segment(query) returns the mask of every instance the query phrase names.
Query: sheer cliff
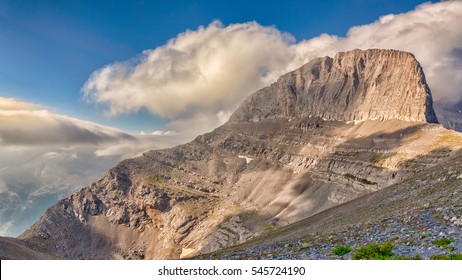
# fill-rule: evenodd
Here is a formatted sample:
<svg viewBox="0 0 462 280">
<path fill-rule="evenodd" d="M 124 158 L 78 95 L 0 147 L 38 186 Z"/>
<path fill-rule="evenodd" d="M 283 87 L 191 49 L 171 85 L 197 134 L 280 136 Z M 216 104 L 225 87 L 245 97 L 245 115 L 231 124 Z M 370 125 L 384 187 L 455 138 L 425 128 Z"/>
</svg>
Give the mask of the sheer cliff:
<svg viewBox="0 0 462 280">
<path fill-rule="evenodd" d="M 296 70 L 280 77 L 277 82 L 268 87 L 261 89 L 245 101 L 242 105 L 231 117 L 231 121 L 258 121 L 263 119 L 294 118 L 316 116 L 330 120 L 352 121 L 369 120 L 388 120 L 393 119 L 437 123 L 437 119 L 432 106 L 432 99 L 430 90 L 426 82 L 422 68 L 413 55 L 409 53 L 391 50 L 354 50 L 349 52 L 338 53 L 334 58 L 327 57 L 315 59 Z"/>
<path fill-rule="evenodd" d="M 42 245 L 46 251 L 65 258 L 76 259 L 110 259 L 177 258 L 211 251 L 239 243 L 308 217 L 327 209 L 401 181 L 446 160 L 462 147 L 462 135 L 439 126 L 432 107 L 432 98 L 421 67 L 411 54 L 392 50 L 356 50 L 338 54 L 333 58 L 319 58 L 280 78 L 277 82 L 251 95 L 232 116 L 226 124 L 183 145 L 168 149 L 147 152 L 141 157 L 122 161 L 103 178 L 52 206 L 40 220 L 20 237 L 25 240 Z"/>
</svg>

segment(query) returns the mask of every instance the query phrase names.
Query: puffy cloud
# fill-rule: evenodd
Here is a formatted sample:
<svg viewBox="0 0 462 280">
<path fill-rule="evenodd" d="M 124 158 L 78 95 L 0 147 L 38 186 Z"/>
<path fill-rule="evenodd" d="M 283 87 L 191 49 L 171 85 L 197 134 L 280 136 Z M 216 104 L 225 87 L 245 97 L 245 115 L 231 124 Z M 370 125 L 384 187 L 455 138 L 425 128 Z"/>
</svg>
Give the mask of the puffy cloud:
<svg viewBox="0 0 462 280">
<path fill-rule="evenodd" d="M 423 67 L 435 100 L 442 99 L 457 100 L 462 98 L 462 30 L 459 26 L 462 16 L 462 1 L 449 1 L 442 3 L 427 3 L 417 6 L 415 10 L 405 13 L 395 15 L 391 14 L 383 16 L 373 23 L 350 28 L 345 38 L 324 34 L 319 37 L 300 42 L 294 46 L 297 53 L 296 59 L 290 63 L 296 67 L 307 60 L 303 57 L 313 58 L 313 52 L 316 56 L 333 55 L 339 51 L 345 51 L 357 48 L 362 49 L 378 48 L 387 49 L 396 49 L 410 52 L 414 54 Z"/>
<path fill-rule="evenodd" d="M 462 96 L 462 30 L 459 26 L 462 18 L 462 1 L 448 1 L 441 3 L 428 3 L 418 6 L 414 11 L 396 15 L 387 15 L 382 17 L 377 21 L 371 24 L 350 28 L 346 38 L 339 39 L 335 45 L 337 49 L 368 48 L 387 48 L 403 50 L 413 53 L 422 65 L 426 74 L 428 82 L 432 90 L 435 99 L 459 100 Z"/>
<path fill-rule="evenodd" d="M 274 27 L 264 27 L 255 22 L 224 26 L 216 21 L 205 27 L 200 27 L 195 31 L 184 32 L 160 47 L 143 52 L 139 57 L 122 63 L 115 63 L 95 72 L 81 90 L 90 101 L 106 105 L 108 115 L 115 115 L 124 112 L 136 111 L 145 108 L 155 115 L 171 120 L 168 129 L 194 134 L 202 133 L 225 122 L 233 110 L 252 92 L 274 81 L 280 75 L 296 68 L 314 58 L 356 48 L 389 48 L 403 50 L 412 52 L 422 64 L 436 99 L 457 99 L 461 96 L 462 80 L 461 76 L 462 30 L 459 26 L 462 15 L 462 1 L 450 1 L 433 4 L 429 3 L 418 6 L 415 10 L 401 14 L 384 16 L 370 24 L 352 27 L 345 38 L 326 34 L 296 43 L 290 35 L 279 31 Z"/>
<path fill-rule="evenodd" d="M 272 27 L 264 27 L 254 22 L 224 26 L 216 21 L 205 27 L 201 27 L 195 31 L 186 31 L 164 45 L 153 50 L 144 51 L 139 57 L 126 62 L 109 65 L 95 72 L 83 87 L 83 91 L 86 97 L 93 102 L 107 104 L 109 115 L 138 110 L 144 108 L 158 116 L 173 120 L 190 118 L 202 114 L 207 116 L 206 122 L 215 126 L 223 122 L 222 115 L 228 115 L 230 110 L 234 110 L 247 95 L 274 80 L 281 72 L 280 66 L 293 59 L 293 53 L 286 47 L 295 42 L 293 38 Z"/>
</svg>

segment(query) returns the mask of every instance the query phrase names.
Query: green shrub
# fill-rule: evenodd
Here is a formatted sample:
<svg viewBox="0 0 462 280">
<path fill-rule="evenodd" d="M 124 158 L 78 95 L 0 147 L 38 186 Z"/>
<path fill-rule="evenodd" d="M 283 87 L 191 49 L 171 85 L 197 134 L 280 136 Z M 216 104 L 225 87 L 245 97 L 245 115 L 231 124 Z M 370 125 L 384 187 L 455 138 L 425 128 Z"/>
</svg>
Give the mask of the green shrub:
<svg viewBox="0 0 462 280">
<path fill-rule="evenodd" d="M 422 260 L 421 256 L 420 255 L 416 255 L 412 257 L 408 256 L 394 256 L 390 259 L 395 260 Z"/>
<path fill-rule="evenodd" d="M 360 182 L 364 184 L 371 185 L 375 185 L 379 184 L 377 182 L 373 182 L 368 180 L 364 178 L 359 179 L 359 183 Z"/>
<path fill-rule="evenodd" d="M 333 251 L 333 254 L 338 256 L 342 256 L 349 253 L 350 251 L 351 253 L 351 249 L 348 247 L 342 246 L 338 245 L 340 246 L 335 247 Z"/>
<path fill-rule="evenodd" d="M 356 260 L 379 260 L 392 259 L 393 254 L 392 253 L 393 248 L 394 250 L 394 245 L 390 243 L 385 243 L 380 245 L 373 243 L 361 247 L 357 249 L 353 255 L 353 259 Z"/>
<path fill-rule="evenodd" d="M 357 177 L 349 173 L 344 174 L 345 177 L 351 179 L 356 180 L 357 178 Z"/>
<path fill-rule="evenodd" d="M 371 162 L 377 164 L 375 163 L 379 163 L 386 159 L 387 155 L 383 154 L 376 153 L 372 154 L 370 160 Z"/>
<path fill-rule="evenodd" d="M 445 237 L 439 239 L 437 239 L 431 242 L 435 245 L 445 248 L 451 243 L 455 240 L 452 240 Z"/>
<path fill-rule="evenodd" d="M 359 178 L 354 175 L 349 173 L 345 173 L 344 176 L 349 179 L 355 180 L 364 184 L 369 185 L 375 185 L 379 184 L 377 182 L 373 182 L 368 180 L 365 178 Z"/>
<path fill-rule="evenodd" d="M 431 258 L 433 260 L 462 260 L 462 254 L 458 253 L 458 254 L 440 255 L 432 255 Z"/>
<path fill-rule="evenodd" d="M 305 242 L 301 244 L 301 249 L 305 249 L 309 248 L 309 246 L 310 244 L 306 242 Z"/>
</svg>

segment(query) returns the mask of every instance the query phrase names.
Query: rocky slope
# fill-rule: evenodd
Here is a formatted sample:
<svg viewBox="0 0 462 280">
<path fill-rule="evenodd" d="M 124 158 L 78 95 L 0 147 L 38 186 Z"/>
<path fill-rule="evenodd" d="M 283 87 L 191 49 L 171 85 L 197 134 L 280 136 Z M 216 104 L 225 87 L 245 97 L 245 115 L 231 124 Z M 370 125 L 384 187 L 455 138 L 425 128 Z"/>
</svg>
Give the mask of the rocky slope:
<svg viewBox="0 0 462 280">
<path fill-rule="evenodd" d="M 458 255 L 462 258 L 462 187 L 462 155 L 459 151 L 445 162 L 389 187 L 329 209 L 313 216 L 272 232 L 240 245 L 199 257 L 209 259 L 351 259 L 360 247 L 370 244 L 392 244 L 392 258 L 411 258 L 434 259 L 440 256 Z M 352 250 L 344 254 L 334 253 L 337 246 L 347 247 Z"/>
<path fill-rule="evenodd" d="M 59 259 L 59 257 L 48 252 L 45 252 L 41 246 L 25 240 L 21 240 L 13 238 L 7 237 L 0 237 L 0 259 L 3 260 L 48 260 Z"/>
<path fill-rule="evenodd" d="M 444 129 L 438 124 L 432 108 L 432 99 L 421 68 L 413 56 L 407 53 L 389 50 L 355 50 L 329 58 L 316 59 L 297 70 L 282 76 L 275 84 L 259 91 L 247 99 L 226 124 L 211 132 L 198 137 L 192 142 L 169 149 L 147 152 L 141 157 L 123 161 L 109 171 L 105 177 L 60 202 L 48 210 L 40 220 L 20 237 L 26 241 L 43 244 L 44 249 L 64 258 L 79 259 L 112 259 L 175 258 L 209 252 L 245 241 L 283 226 L 296 222 L 337 205 L 404 180 L 445 160 L 462 147 L 462 135 Z"/>
</svg>

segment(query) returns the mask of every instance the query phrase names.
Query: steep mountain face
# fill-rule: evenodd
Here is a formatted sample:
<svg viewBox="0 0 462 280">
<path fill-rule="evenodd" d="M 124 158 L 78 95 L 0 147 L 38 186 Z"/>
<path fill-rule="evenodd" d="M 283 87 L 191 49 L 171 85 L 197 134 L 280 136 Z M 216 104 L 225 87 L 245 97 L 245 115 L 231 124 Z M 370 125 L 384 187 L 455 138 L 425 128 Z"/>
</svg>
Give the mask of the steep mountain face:
<svg viewBox="0 0 462 280">
<path fill-rule="evenodd" d="M 316 116 L 330 120 L 354 121 L 371 120 L 387 120 L 394 119 L 410 121 L 437 123 L 437 119 L 433 110 L 431 94 L 421 67 L 412 54 L 404 52 L 387 50 L 355 50 L 344 53 L 339 53 L 333 58 L 327 57 L 315 59 L 298 69 L 279 78 L 276 83 L 255 93 L 232 115 L 231 121 L 235 122 L 250 121 L 259 121 L 263 119 L 294 118 Z"/>
<path fill-rule="evenodd" d="M 446 159 L 462 147 L 462 135 L 443 129 L 438 123 L 432 108 L 432 98 L 421 68 L 412 54 L 388 50 L 355 50 L 329 58 L 316 59 L 297 70 L 283 76 L 274 84 L 257 92 L 246 100 L 227 123 L 211 132 L 198 137 L 190 143 L 169 149 L 146 152 L 142 157 L 122 161 L 103 178 L 60 202 L 48 210 L 40 220 L 20 237 L 26 241 L 43 244 L 43 250 L 65 258 L 80 259 L 175 258 L 212 251 L 242 242 L 313 215 L 334 206 L 406 179 Z"/>
</svg>

